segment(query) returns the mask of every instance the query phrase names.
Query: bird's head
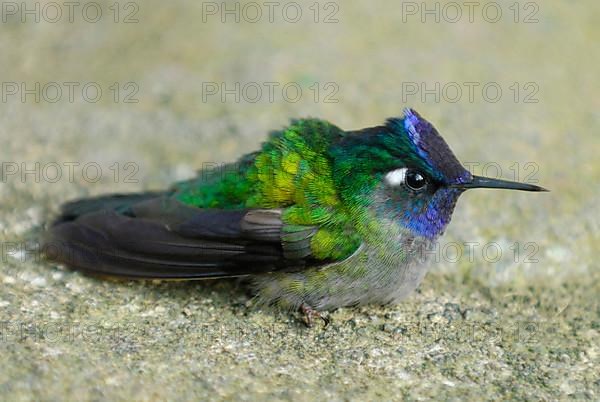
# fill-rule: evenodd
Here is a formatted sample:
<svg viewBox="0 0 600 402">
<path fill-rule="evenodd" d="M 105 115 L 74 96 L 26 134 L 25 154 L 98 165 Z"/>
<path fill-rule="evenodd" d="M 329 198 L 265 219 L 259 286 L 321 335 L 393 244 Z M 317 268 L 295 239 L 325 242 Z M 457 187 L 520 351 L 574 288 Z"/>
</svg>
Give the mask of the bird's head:
<svg viewBox="0 0 600 402">
<path fill-rule="evenodd" d="M 473 188 L 498 188 L 529 191 L 547 191 L 543 188 L 533 185 L 476 176 L 463 167 L 433 125 L 411 109 L 406 109 L 402 118 L 390 118 L 385 125 L 347 133 L 340 141 L 332 146 L 331 151 L 334 161 L 334 178 L 343 202 L 352 207 L 365 207 L 375 214 L 377 218 L 396 222 L 418 236 L 434 239 L 442 233 L 449 222 L 457 199 L 465 190 Z"/>
</svg>

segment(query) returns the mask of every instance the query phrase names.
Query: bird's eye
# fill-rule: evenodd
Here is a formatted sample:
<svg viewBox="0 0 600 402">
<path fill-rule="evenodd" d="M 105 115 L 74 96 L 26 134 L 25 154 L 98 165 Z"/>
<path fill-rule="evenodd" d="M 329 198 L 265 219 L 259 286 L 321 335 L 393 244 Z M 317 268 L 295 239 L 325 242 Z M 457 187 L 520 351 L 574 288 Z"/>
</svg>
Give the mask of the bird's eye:
<svg viewBox="0 0 600 402">
<path fill-rule="evenodd" d="M 427 185 L 427 181 L 424 175 L 416 170 L 407 170 L 405 178 L 405 184 L 411 189 L 417 191 L 423 189 Z"/>
<path fill-rule="evenodd" d="M 388 185 L 395 187 L 403 185 L 414 191 L 419 191 L 423 189 L 428 183 L 426 175 L 415 169 L 406 168 L 402 168 L 391 171 L 386 174 L 385 179 Z"/>
</svg>

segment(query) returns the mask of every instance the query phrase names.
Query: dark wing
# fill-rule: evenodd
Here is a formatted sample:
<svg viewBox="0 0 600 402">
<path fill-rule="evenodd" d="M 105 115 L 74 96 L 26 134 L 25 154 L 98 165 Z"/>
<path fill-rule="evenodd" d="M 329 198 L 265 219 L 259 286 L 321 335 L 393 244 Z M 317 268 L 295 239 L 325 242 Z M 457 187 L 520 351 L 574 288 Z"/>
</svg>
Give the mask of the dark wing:
<svg viewBox="0 0 600 402">
<path fill-rule="evenodd" d="M 184 204 L 168 196 L 141 198 L 132 203 L 127 203 L 127 195 L 121 198 L 103 197 L 115 202 L 100 202 L 108 207 L 86 208 L 87 200 L 67 204 L 61 217 L 50 229 L 45 239 L 43 249 L 48 259 L 96 274 L 134 278 L 189 279 L 238 276 L 282 270 L 301 270 L 309 264 L 326 263 L 313 260 L 309 241 L 319 228 L 311 226 L 286 226 L 281 219 L 281 211 L 276 209 L 226 210 L 196 208 Z M 83 214 L 76 213 L 83 210 Z"/>
</svg>

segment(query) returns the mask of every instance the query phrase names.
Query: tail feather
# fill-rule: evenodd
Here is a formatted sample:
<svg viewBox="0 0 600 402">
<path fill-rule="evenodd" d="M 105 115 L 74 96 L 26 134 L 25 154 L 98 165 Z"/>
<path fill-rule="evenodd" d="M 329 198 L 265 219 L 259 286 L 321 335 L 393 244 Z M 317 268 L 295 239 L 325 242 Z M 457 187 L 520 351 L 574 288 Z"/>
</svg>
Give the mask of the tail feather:
<svg viewBox="0 0 600 402">
<path fill-rule="evenodd" d="M 66 203 L 62 206 L 60 214 L 52 224 L 55 225 L 63 222 L 72 221 L 83 215 L 103 210 L 111 210 L 127 214 L 128 209 L 137 203 L 155 198 L 167 194 L 164 192 L 143 192 L 145 193 L 121 194 L 113 194 L 84 199 L 80 199 Z"/>
<path fill-rule="evenodd" d="M 62 263 L 94 274 L 135 278 L 192 279 L 238 276 L 269 272 L 293 265 L 295 267 L 302 265 L 302 261 L 288 261 L 284 255 L 280 239 L 281 226 L 280 213 L 271 211 L 225 210 L 202 209 L 183 204 L 166 193 L 145 193 L 128 195 L 112 195 L 76 201 L 66 204 L 60 216 L 54 223 L 43 239 L 47 259 Z"/>
</svg>

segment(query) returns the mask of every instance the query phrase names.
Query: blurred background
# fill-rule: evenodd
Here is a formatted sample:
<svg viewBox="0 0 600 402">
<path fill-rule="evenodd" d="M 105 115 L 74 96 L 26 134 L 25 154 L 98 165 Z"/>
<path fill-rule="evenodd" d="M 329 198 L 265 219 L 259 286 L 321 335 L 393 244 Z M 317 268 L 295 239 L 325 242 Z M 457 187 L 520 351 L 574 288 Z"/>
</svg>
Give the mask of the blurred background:
<svg viewBox="0 0 600 402">
<path fill-rule="evenodd" d="M 583 1 L 409 2 L 199 2 L 177 1 L 2 2 L 0 29 L 1 125 L 0 237 L 3 243 L 0 297 L 0 320 L 4 323 L 0 357 L 0 390 L 17 398 L 52 399 L 56 397 L 151 399 L 215 396 L 248 399 L 258 396 L 311 399 L 311 389 L 335 399 L 438 396 L 565 397 L 598 398 L 597 343 L 598 320 L 600 204 L 599 78 L 600 2 Z M 29 233 L 37 232 L 65 200 L 94 194 L 164 188 L 207 165 L 220 165 L 257 148 L 271 130 L 283 128 L 294 117 L 320 117 L 349 130 L 380 124 L 388 117 L 399 116 L 408 105 L 433 122 L 457 155 L 475 173 L 537 183 L 552 190 L 548 195 L 479 190 L 462 196 L 431 271 L 417 295 L 398 307 L 346 309 L 333 313 L 333 328 L 306 330 L 288 315 L 252 310 L 248 297 L 233 284 L 165 284 L 101 282 L 40 261 L 25 245 Z M 520 338 L 482 337 L 457 344 L 456 336 L 407 331 L 405 323 L 443 323 L 445 327 L 484 322 L 511 334 L 524 322 L 535 323 L 534 346 Z M 99 330 L 93 338 L 62 336 L 65 329 L 81 328 L 89 324 L 132 330 L 114 336 Z M 48 325 L 61 335 L 40 335 Z M 255 329 L 272 328 L 268 336 Z M 219 327 L 219 336 L 205 335 Z"/>
</svg>

